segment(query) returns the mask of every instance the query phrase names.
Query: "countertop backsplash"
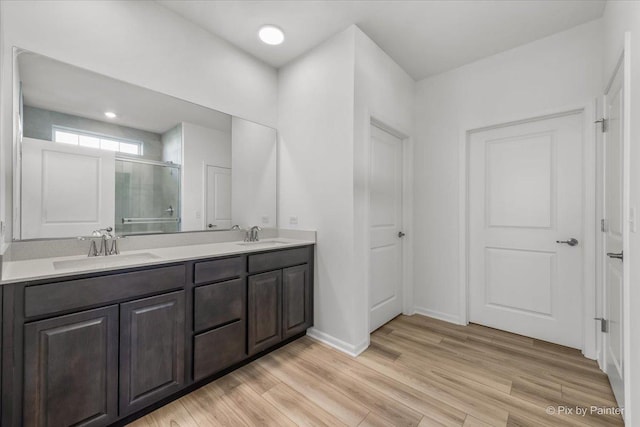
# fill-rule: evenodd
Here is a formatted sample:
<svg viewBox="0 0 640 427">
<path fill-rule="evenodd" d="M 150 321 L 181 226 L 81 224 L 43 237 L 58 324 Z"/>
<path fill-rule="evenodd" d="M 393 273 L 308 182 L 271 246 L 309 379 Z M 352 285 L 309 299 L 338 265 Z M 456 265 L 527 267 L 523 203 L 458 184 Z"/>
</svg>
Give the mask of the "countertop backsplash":
<svg viewBox="0 0 640 427">
<path fill-rule="evenodd" d="M 244 240 L 245 230 L 230 230 L 228 231 L 208 231 L 129 236 L 119 239 L 118 244 L 120 252 L 172 247 L 229 242 Z M 33 259 L 83 255 L 88 254 L 90 244 L 89 240 L 80 240 L 76 238 L 68 239 L 54 239 L 21 241 L 11 242 L 2 257 L 2 262 L 21 261 Z M 260 239 L 267 239 L 280 237 L 285 238 L 308 240 L 315 240 L 315 231 L 280 229 L 270 228 L 260 231 Z"/>
</svg>

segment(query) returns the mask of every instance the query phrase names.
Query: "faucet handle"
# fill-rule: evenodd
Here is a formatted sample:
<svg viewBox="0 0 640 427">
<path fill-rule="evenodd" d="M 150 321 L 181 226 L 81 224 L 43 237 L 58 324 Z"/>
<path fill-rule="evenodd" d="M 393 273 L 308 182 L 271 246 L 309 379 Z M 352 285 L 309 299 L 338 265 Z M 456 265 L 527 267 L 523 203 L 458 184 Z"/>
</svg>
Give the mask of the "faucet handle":
<svg viewBox="0 0 640 427">
<path fill-rule="evenodd" d="M 108 236 L 108 238 L 110 238 L 114 236 L 110 233 L 114 230 L 113 229 L 110 225 L 108 227 L 100 229 L 94 230 L 92 233 L 92 237 L 103 237 Z"/>
<path fill-rule="evenodd" d="M 89 252 L 87 256 L 90 257 L 97 257 L 98 255 L 98 251 L 97 247 L 96 242 L 95 240 L 91 240 L 91 242 Z"/>
<path fill-rule="evenodd" d="M 122 239 L 124 237 L 122 236 L 113 236 L 112 238 L 111 247 L 108 253 L 110 255 L 117 255 L 120 253 L 118 245 L 118 240 Z"/>
</svg>

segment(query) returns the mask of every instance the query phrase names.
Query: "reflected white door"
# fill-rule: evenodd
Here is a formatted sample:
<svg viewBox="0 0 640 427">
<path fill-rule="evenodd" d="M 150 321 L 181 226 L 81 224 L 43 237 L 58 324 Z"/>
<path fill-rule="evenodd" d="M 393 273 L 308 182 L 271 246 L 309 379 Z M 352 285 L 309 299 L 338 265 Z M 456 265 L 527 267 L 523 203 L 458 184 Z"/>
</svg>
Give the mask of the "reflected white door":
<svg viewBox="0 0 640 427">
<path fill-rule="evenodd" d="M 619 406 L 624 407 L 623 358 L 623 260 L 615 258 L 615 254 L 622 254 L 623 250 L 624 235 L 623 206 L 623 157 L 624 153 L 623 142 L 623 91 L 622 66 L 616 75 L 609 91 L 605 96 L 605 116 L 607 120 L 607 130 L 604 136 L 604 195 L 605 241 L 604 246 L 605 252 L 613 255 L 605 257 L 604 280 L 604 297 L 603 318 L 607 320 L 608 332 L 603 334 L 604 358 L 604 366 Z"/>
<path fill-rule="evenodd" d="M 42 238 L 49 238 L 91 235 L 93 230 L 108 227 L 114 227 L 115 209 L 115 153 L 107 151 L 27 138 L 23 138 L 22 147 L 22 178 L 21 239 Z"/>
<path fill-rule="evenodd" d="M 206 192 L 205 196 L 206 202 L 206 225 L 208 229 L 227 229 L 231 227 L 231 169 L 208 165 L 206 165 Z"/>
<path fill-rule="evenodd" d="M 574 114 L 472 133 L 470 140 L 469 205 L 469 317 L 472 322 L 576 348 L 582 348 L 582 280 L 583 268 L 582 243 L 573 246 L 555 242 L 573 239 L 582 242 L 583 225 L 582 114 Z"/>
<path fill-rule="evenodd" d="M 369 212 L 370 226 L 369 274 L 370 286 L 370 331 L 375 330 L 402 312 L 402 242 L 399 234 L 402 230 L 402 140 L 379 128 L 371 125 L 371 156 L 369 180 L 370 196 Z"/>
</svg>

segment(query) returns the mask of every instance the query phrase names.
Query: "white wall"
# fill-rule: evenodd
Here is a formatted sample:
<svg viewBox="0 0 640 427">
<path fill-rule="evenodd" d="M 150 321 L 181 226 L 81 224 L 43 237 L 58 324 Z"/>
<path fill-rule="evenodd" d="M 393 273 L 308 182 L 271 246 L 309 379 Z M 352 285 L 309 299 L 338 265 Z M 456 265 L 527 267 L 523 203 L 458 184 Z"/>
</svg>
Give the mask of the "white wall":
<svg viewBox="0 0 640 427">
<path fill-rule="evenodd" d="M 209 165 L 226 168 L 231 168 L 231 133 L 182 122 L 182 169 L 181 192 L 181 231 L 205 230 L 206 213 L 205 200 L 205 185 L 206 180 L 205 165 Z"/>
<path fill-rule="evenodd" d="M 353 284 L 353 146 L 354 58 L 355 30 L 351 27 L 279 70 L 278 122 L 279 152 L 279 225 L 284 228 L 317 229 L 317 246 L 315 270 L 315 331 L 348 351 L 355 351 L 357 317 L 352 313 L 356 297 Z M 297 217 L 298 225 L 290 225 L 291 216 Z"/>
<path fill-rule="evenodd" d="M 278 127 L 280 143 L 279 166 L 280 170 L 279 225 L 285 228 L 317 229 L 317 250 L 315 300 L 315 325 L 311 334 L 349 353 L 356 354 L 365 349 L 369 342 L 368 325 L 368 292 L 366 268 L 368 228 L 364 219 L 368 208 L 367 187 L 369 126 L 371 115 L 408 135 L 412 128 L 414 81 L 359 29 L 352 26 L 280 70 L 279 115 Z M 298 225 L 290 225 L 291 216 L 298 218 Z"/>
<path fill-rule="evenodd" d="M 461 231 L 459 219 L 460 191 L 461 140 L 465 130 L 532 117 L 551 112 L 590 105 L 602 89 L 602 36 L 601 21 L 594 21 L 575 28 L 490 57 L 442 74 L 417 82 L 415 113 L 414 254 L 415 305 L 418 312 L 456 322 L 460 320 L 459 270 L 460 248 L 459 240 Z"/>
<path fill-rule="evenodd" d="M 631 61 L 630 86 L 631 93 L 630 102 L 630 141 L 631 145 L 630 156 L 630 207 L 635 208 L 637 212 L 640 207 L 640 140 L 640 2 L 626 1 L 608 1 L 603 18 L 604 42 L 604 73 L 601 85 L 603 89 L 612 75 L 624 45 L 624 32 L 631 31 L 631 51 L 629 52 Z M 628 308 L 625 319 L 625 328 L 630 344 L 625 350 L 625 420 L 627 425 L 637 425 L 640 418 L 640 368 L 637 363 L 640 358 L 640 339 L 634 331 L 640 330 L 640 312 L 636 307 L 640 306 L 640 243 L 640 232 L 630 232 L 629 253 L 625 253 L 625 264 L 629 269 Z"/>
<path fill-rule="evenodd" d="M 413 109 L 415 89 L 415 81 L 362 31 L 356 27 L 355 62 L 354 146 L 354 245 L 355 251 L 354 262 L 356 297 L 354 309 L 361 320 L 357 327 L 358 343 L 369 342 L 369 305 L 368 301 L 369 289 L 369 225 L 368 221 L 369 189 L 368 183 L 370 162 L 370 125 L 372 117 L 407 137 L 411 136 L 413 129 Z M 404 223 L 406 235 L 405 248 L 411 246 L 411 223 Z M 410 138 L 405 141 L 405 153 L 409 159 L 412 143 Z M 404 172 L 411 177 L 411 162 L 406 162 Z M 403 256 L 410 266 L 410 253 L 406 250 Z M 411 276 L 405 278 L 412 290 Z M 405 186 L 407 190 L 411 190 L 410 186 Z M 411 213 L 410 208 L 404 213 Z M 410 299 L 412 295 L 404 295 Z"/>
<path fill-rule="evenodd" d="M 275 127 L 277 114 L 277 71 L 217 37 L 194 25 L 155 2 L 147 1 L 2 1 L 0 5 L 0 18 L 2 69 L 2 129 L 4 176 L 0 199 L 5 202 L 0 215 L 0 220 L 10 219 L 11 201 L 11 113 L 11 87 L 12 47 L 17 46 L 119 79 L 165 93 L 212 108 Z M 10 233 L 5 239 L 10 240 Z"/>
<path fill-rule="evenodd" d="M 232 224 L 236 224 L 243 228 L 248 228 L 255 225 L 272 228 L 276 228 L 277 202 L 277 133 L 275 129 L 242 119 L 233 116 L 232 121 L 232 198 L 231 202 L 232 210 Z"/>
</svg>

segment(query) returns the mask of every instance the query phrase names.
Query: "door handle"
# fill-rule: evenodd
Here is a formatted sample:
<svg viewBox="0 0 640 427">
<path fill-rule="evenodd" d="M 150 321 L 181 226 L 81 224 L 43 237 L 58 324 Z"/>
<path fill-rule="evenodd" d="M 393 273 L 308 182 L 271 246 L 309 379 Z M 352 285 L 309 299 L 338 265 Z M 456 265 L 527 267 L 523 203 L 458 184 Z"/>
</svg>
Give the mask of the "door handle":
<svg viewBox="0 0 640 427">
<path fill-rule="evenodd" d="M 571 239 L 563 241 L 559 240 L 555 241 L 557 242 L 555 243 L 566 244 L 573 247 L 574 246 L 578 245 L 579 241 L 577 239 L 573 238 L 571 238 Z"/>
<path fill-rule="evenodd" d="M 214 228 L 218 226 L 212 224 L 208 224 L 208 228 Z"/>
<path fill-rule="evenodd" d="M 400 231 L 398 233 L 398 237 L 401 238 L 405 236 L 406 234 L 404 232 Z"/>
<path fill-rule="evenodd" d="M 609 324 L 608 320 L 605 319 L 600 317 L 597 317 L 593 319 L 601 322 L 601 332 L 607 333 L 609 328 Z"/>
<path fill-rule="evenodd" d="M 619 252 L 621 253 L 607 253 L 607 256 L 613 259 L 618 259 L 621 261 L 623 261 L 623 251 Z"/>
</svg>

